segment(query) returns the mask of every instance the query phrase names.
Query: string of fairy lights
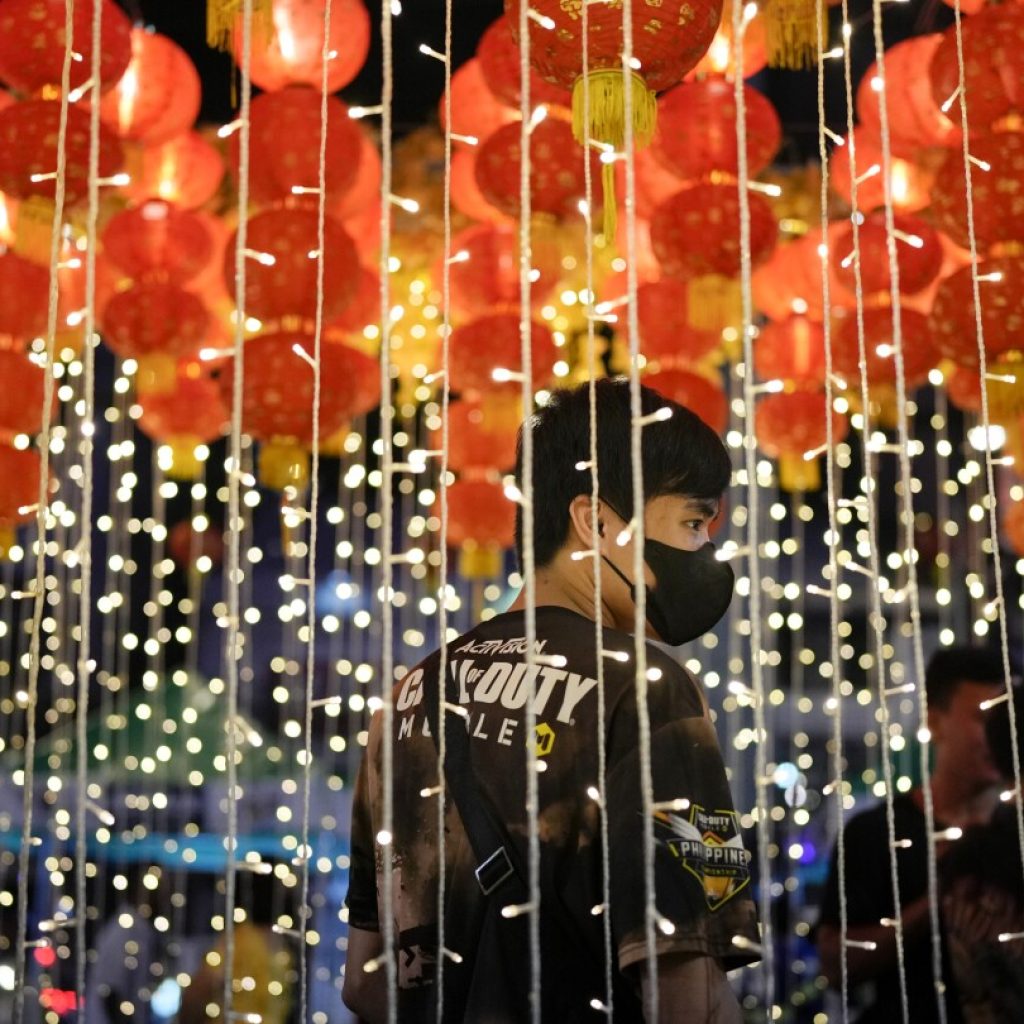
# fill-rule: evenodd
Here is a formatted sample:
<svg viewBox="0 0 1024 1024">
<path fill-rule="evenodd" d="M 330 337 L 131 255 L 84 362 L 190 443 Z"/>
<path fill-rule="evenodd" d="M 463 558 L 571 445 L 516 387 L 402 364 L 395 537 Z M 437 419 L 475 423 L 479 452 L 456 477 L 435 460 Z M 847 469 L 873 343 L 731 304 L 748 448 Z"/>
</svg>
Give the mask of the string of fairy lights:
<svg viewBox="0 0 1024 1024">
<path fill-rule="evenodd" d="M 0 892 L 0 928 L 15 915 L 16 1020 L 31 979 L 74 960 L 76 997 L 84 998 L 88 957 L 86 919 L 99 922 L 112 909 L 107 892 L 127 893 L 128 874 L 107 851 L 156 836 L 173 893 L 170 915 L 152 920 L 171 939 L 186 929 L 185 889 L 203 832 L 223 837 L 222 903 L 212 915 L 224 939 L 222 1005 L 232 1014 L 236 926 L 248 917 L 235 874 L 270 870 L 281 891 L 300 894 L 297 912 L 275 896 L 276 930 L 293 954 L 302 1017 L 325 1023 L 330 1012 L 309 996 L 310 984 L 336 985 L 344 959 L 344 909 L 325 903 L 323 882 L 348 867 L 348 857 L 320 836 L 345 826 L 342 812 L 313 813 L 351 785 L 372 712 L 390 715 L 390 683 L 432 646 L 501 608 L 518 574 L 470 584 L 448 568 L 446 503 L 448 452 L 452 116 L 448 106 L 445 136 L 445 230 L 441 282 L 412 275 L 408 296 L 396 293 L 392 177 L 390 32 L 395 6 L 380 10 L 385 49 L 380 138 L 383 151 L 380 323 L 366 326 L 364 341 L 381 345 L 382 418 L 353 422 L 333 460 L 314 447 L 310 494 L 286 494 L 279 509 L 255 481 L 254 445 L 243 433 L 238 389 L 223 486 L 214 454 L 204 448 L 199 478 L 186 484 L 167 478 L 161 448 L 151 470 L 138 439 L 134 360 L 118 358 L 111 396 L 93 395 L 96 227 L 99 181 L 94 117 L 89 226 L 77 240 L 88 270 L 82 353 L 57 344 L 56 271 L 62 246 L 62 149 L 58 149 L 49 328 L 32 349 L 59 399 L 52 428 L 48 401 L 38 442 L 44 466 L 35 529 L 9 550 L 0 579 L 0 752 L 22 759 L 12 779 L 25 803 L 20 820 L 0 818 L 1 831 L 20 832 L 18 885 Z M 709 690 L 745 826 L 757 830 L 765 967 L 749 973 L 746 996 L 779 1020 L 814 995 L 800 983 L 776 992 L 771 960 L 790 939 L 801 950 L 810 921 L 801 916 L 788 936 L 772 936 L 771 907 L 778 898 L 802 899 L 797 872 L 807 840 L 819 799 L 833 794 L 840 814 L 861 786 L 889 802 L 928 772 L 915 523 L 929 513 L 937 527 L 936 637 L 944 645 L 998 630 L 1009 682 L 1009 599 L 1002 591 L 995 499 L 1000 458 L 957 448 L 939 369 L 932 372 L 934 448 L 912 460 L 917 405 L 897 372 L 899 493 L 905 536 L 887 553 L 878 538 L 879 462 L 893 444 L 872 421 L 867 379 L 851 422 L 861 436 L 859 496 L 847 500 L 843 474 L 858 462 L 853 444 L 827 445 L 827 503 L 799 493 L 783 500 L 774 468 L 753 445 L 755 316 L 748 267 L 744 270 L 743 361 L 730 367 L 730 448 L 740 455 L 724 550 L 745 563 L 728 623 L 687 651 L 687 663 Z M 538 402 L 530 365 L 530 84 L 528 7 L 521 6 L 521 320 L 524 415 Z M 433 308 L 439 361 L 418 366 L 409 389 L 399 385 L 393 342 L 404 330 L 398 306 Z M 636 311 L 635 167 L 627 127 L 625 177 L 628 373 L 639 382 L 643 355 Z M 272 866 L 245 838 L 267 822 L 252 800 L 260 764 L 277 774 L 271 821 L 286 859 Z M 249 75 L 243 58 L 241 81 L 238 294 L 244 304 Z M 188 503 L 188 582 L 177 598 L 170 585 L 169 508 L 183 498 Z M 532 923 L 538 922 L 536 755 L 529 758 Z M 822 595 L 828 597 L 831 647 L 825 653 L 803 629 Z M 223 671 L 202 682 L 200 639 L 215 636 L 226 644 Z M 740 207 L 746 194 L 741 44 L 736 79 Z M 227 569 L 221 576 L 206 545 L 227 502 Z M 324 941 L 316 914 L 339 928 L 324 977 L 307 965 Z M 276 610 L 255 584 L 258 565 L 281 557 Z M 595 303 L 589 167 L 586 161 L 586 302 Z M 321 115 L 319 291 L 323 294 L 326 102 Z M 273 725 L 260 724 L 254 682 L 271 670 Z M 900 316 L 891 196 L 886 204 L 893 317 Z M 828 407 L 849 412 L 851 391 L 827 370 Z M 817 586 L 810 539 L 823 515 L 826 561 Z M 192 799 L 183 824 L 173 803 L 180 758 Z M 624 93 L 632 94 L 630 3 L 624 4 Z M 587 377 L 597 368 L 597 316 L 585 317 Z M 930 454 L 936 487 L 928 513 L 922 512 L 921 468 Z M 200 793 L 216 782 L 222 822 L 204 817 Z M 852 151 L 854 274 L 859 275 L 856 159 Z M 283 538 L 279 556 L 256 530 L 270 516 Z M 444 24 L 446 93 L 450 100 L 452 2 Z M 936 915 L 934 824 L 929 815 L 929 892 Z M 45 740 L 45 767 L 34 756 L 40 722 L 63 740 Z M 849 31 L 842 31 L 842 51 L 852 129 Z M 738 41 L 755 14 L 737 4 L 732 27 Z M 92 544 L 102 553 L 95 604 L 90 580 Z M 235 358 L 242 363 L 245 311 L 236 316 Z M 332 568 L 324 601 L 317 577 L 329 548 Z M 134 633 L 133 598 L 143 603 L 146 635 Z M 146 657 L 140 687 L 129 677 L 137 649 Z M 533 513 L 528 472 L 520 497 L 525 520 Z M 882 174 L 891 192 L 883 102 Z M 310 370 L 319 383 L 320 330 L 317 326 Z M 977 530 L 977 556 L 952 541 Z M 826 241 L 830 210 L 825 179 L 820 213 Z M 184 648 L 183 666 L 169 672 L 171 644 Z M 858 280 L 856 313 L 864 352 L 863 297 Z M 974 276 L 982 375 L 981 294 Z M 650 902 L 648 943 L 655 942 L 658 917 Z M 541 315 L 553 323 L 565 310 L 554 301 Z M 543 976 L 534 932 L 533 984 Z M 989 413 L 983 387 L 980 424 L 988 437 Z M 860 599 L 873 605 L 860 636 Z M 824 52 L 819 51 L 819 108 L 823 102 Z M 967 140 L 967 96 L 960 90 L 961 115 Z M 856 688 L 848 664 L 871 680 Z M 635 520 L 632 533 L 642 551 L 643 522 Z M 202 727 L 212 708 L 224 727 Z M 228 583 L 222 599 L 209 596 L 221 578 Z M 172 610 L 183 622 L 173 631 L 164 619 Z M 635 651 L 641 689 L 644 648 Z M 969 208 L 971 169 L 964 141 Z M 912 764 L 915 735 L 923 766 Z M 863 722 L 863 745 L 850 737 Z"/>
</svg>

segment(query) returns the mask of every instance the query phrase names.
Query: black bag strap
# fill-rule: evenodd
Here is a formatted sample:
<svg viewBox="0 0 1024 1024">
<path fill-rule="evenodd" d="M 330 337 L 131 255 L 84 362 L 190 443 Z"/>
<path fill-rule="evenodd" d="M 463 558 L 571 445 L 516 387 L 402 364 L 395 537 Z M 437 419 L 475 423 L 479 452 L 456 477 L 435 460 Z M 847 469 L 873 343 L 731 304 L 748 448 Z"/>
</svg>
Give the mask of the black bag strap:
<svg viewBox="0 0 1024 1024">
<path fill-rule="evenodd" d="M 483 896 L 500 895 L 512 903 L 525 903 L 529 896 L 517 850 L 490 798 L 481 787 L 471 765 L 469 732 L 460 717 L 459 722 L 451 722 L 445 733 L 445 757 L 443 769 L 447 788 L 458 811 L 477 863 L 474 873 Z M 449 679 L 439 680 L 437 686 L 425 686 L 425 698 L 431 734 L 440 759 L 441 691 L 444 690 L 444 704 L 450 704 Z"/>
</svg>

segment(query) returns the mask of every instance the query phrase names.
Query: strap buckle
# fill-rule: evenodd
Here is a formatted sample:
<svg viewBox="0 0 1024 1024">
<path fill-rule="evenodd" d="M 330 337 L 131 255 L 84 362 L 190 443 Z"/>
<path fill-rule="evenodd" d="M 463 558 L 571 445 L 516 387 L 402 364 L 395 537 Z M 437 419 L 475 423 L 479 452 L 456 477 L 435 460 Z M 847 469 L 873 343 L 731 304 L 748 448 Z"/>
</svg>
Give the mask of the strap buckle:
<svg viewBox="0 0 1024 1024">
<path fill-rule="evenodd" d="M 501 846 L 488 857 L 476 868 L 474 873 L 481 890 L 485 896 L 490 895 L 507 880 L 514 875 L 514 869 L 505 847 Z"/>
</svg>

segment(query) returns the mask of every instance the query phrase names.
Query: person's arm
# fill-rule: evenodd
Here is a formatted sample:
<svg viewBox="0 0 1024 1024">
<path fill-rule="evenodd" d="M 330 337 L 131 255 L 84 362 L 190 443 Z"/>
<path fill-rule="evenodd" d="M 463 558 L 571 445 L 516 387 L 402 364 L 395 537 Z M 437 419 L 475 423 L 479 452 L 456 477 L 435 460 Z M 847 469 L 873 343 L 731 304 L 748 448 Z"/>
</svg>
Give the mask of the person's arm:
<svg viewBox="0 0 1024 1024">
<path fill-rule="evenodd" d="M 848 983 L 856 985 L 896 969 L 897 963 L 896 931 L 894 927 L 877 924 L 848 926 L 847 939 L 860 943 L 869 942 L 876 944 L 874 950 L 848 945 L 846 950 Z M 833 924 L 821 924 L 818 933 L 818 945 L 822 971 L 831 987 L 838 988 L 841 984 L 841 950 L 840 929 Z M 902 908 L 903 937 L 905 942 L 928 936 L 930 927 L 928 896 L 923 896 Z"/>
<path fill-rule="evenodd" d="M 387 992 L 386 971 L 382 969 L 367 972 L 364 965 L 380 957 L 383 948 L 380 933 L 349 927 L 345 975 L 342 994 L 343 1003 L 365 1024 L 376 1024 L 387 1020 Z"/>
<path fill-rule="evenodd" d="M 703 955 L 669 954 L 658 957 L 658 1022 L 690 1021 L 694 1024 L 738 1024 L 743 1020 L 741 1010 L 723 969 L 715 958 Z M 641 985 L 646 1022 L 653 1024 L 649 1008 L 650 989 L 645 969 L 641 966 L 643 977 Z"/>
</svg>

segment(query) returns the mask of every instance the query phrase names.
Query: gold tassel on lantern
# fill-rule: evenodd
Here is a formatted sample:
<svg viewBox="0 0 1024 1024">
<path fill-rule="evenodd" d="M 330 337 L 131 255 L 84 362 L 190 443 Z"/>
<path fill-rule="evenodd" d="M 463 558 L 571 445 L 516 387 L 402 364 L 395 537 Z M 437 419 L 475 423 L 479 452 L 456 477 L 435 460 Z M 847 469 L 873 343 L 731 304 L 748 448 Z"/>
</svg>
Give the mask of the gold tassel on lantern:
<svg viewBox="0 0 1024 1024">
<path fill-rule="evenodd" d="M 768 63 L 769 67 L 799 70 L 815 66 L 817 55 L 816 37 L 817 19 L 817 4 L 822 0 L 769 0 L 766 7 Z"/>
<path fill-rule="evenodd" d="M 491 545 L 480 545 L 473 541 L 467 541 L 459 550 L 459 571 L 462 576 L 471 580 L 487 580 L 496 578 L 500 574 L 503 560 L 501 548 Z"/>
<path fill-rule="evenodd" d="M 589 71 L 585 77 L 589 85 L 589 117 L 584 124 L 584 76 L 579 77 L 573 85 L 572 108 L 574 137 L 586 149 L 595 142 L 612 147 L 613 152 L 621 152 L 625 145 L 625 98 L 622 72 L 617 69 L 601 69 Z M 634 73 L 632 96 L 632 127 L 634 147 L 645 148 L 652 139 L 656 124 L 657 110 L 655 93 L 649 89 L 641 76 Z M 606 240 L 611 241 L 616 233 L 615 171 L 613 162 L 605 161 L 602 166 L 603 210 L 604 215 L 603 232 Z"/>
<path fill-rule="evenodd" d="M 712 273 L 691 279 L 687 283 L 687 323 L 696 330 L 711 332 L 722 332 L 726 327 L 739 325 L 742 321 L 741 290 L 739 281 Z"/>
<path fill-rule="evenodd" d="M 810 492 L 817 491 L 821 486 L 821 473 L 818 458 L 808 460 L 802 455 L 790 453 L 784 453 L 779 456 L 778 463 L 779 486 L 788 493 Z"/>
<path fill-rule="evenodd" d="M 290 487 L 300 491 L 304 490 L 309 480 L 309 456 L 306 449 L 294 441 L 287 439 L 275 439 L 261 445 L 258 460 L 258 474 L 261 485 L 281 492 Z"/>
<path fill-rule="evenodd" d="M 210 47 L 227 52 L 233 51 L 235 26 L 243 12 L 244 0 L 207 0 L 207 42 Z M 265 32 L 272 28 L 271 14 L 273 5 L 272 0 L 252 0 L 253 30 Z"/>
</svg>

